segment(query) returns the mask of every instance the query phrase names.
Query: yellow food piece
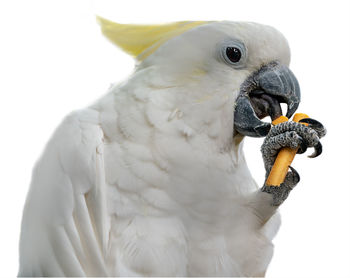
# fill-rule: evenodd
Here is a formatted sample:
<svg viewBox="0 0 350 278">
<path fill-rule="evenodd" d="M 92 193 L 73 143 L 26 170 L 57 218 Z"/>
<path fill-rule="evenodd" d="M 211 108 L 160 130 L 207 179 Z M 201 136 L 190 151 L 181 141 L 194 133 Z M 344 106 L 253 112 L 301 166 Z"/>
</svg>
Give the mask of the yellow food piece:
<svg viewBox="0 0 350 278">
<path fill-rule="evenodd" d="M 287 117 L 282 115 L 283 116 L 281 116 L 273 121 L 272 122 L 273 125 L 275 125 L 279 124 L 283 122 L 285 122 L 289 120 Z"/>
<path fill-rule="evenodd" d="M 283 148 L 278 154 L 274 164 L 268 177 L 266 181 L 266 185 L 271 186 L 280 186 L 280 184 L 284 182 L 286 176 L 289 168 L 297 152 L 297 149 Z M 294 117 L 293 116 L 293 121 L 298 122 L 302 119 L 310 117 L 306 114 L 300 113 L 296 113 Z M 274 125 L 284 122 L 288 121 L 288 118 L 284 116 L 280 116 L 280 117 L 276 119 L 271 123 Z"/>
</svg>

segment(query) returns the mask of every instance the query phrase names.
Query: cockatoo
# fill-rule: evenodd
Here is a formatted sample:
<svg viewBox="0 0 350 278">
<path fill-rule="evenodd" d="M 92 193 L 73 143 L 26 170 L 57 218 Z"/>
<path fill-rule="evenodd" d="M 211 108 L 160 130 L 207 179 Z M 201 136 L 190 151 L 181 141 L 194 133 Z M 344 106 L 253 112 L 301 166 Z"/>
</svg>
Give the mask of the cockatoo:
<svg viewBox="0 0 350 278">
<path fill-rule="evenodd" d="M 248 168 L 242 149 L 244 136 L 266 137 L 261 148 L 267 175 L 281 147 L 299 148 L 300 154 L 310 147 L 315 147 L 314 157 L 321 153 L 320 139 L 325 133 L 323 126 L 315 120 L 306 120 L 308 126 L 293 122 L 282 123 L 272 127 L 270 123 L 262 121 L 265 116 L 275 118 L 282 113 L 280 103 L 287 103 L 289 117 L 295 112 L 300 101 L 300 90 L 297 80 L 289 68 L 290 52 L 287 41 L 279 31 L 271 27 L 255 23 L 221 21 L 213 22 L 182 22 L 160 25 L 126 25 L 99 18 L 103 33 L 114 43 L 137 59 L 135 72 L 125 82 L 112 86 L 106 95 L 89 107 L 72 113 L 65 118 L 52 137 L 33 171 L 32 181 L 24 209 L 20 242 L 20 259 L 19 276 L 264 276 L 273 254 L 272 240 L 281 224 L 277 209 L 300 178 L 294 169 L 288 172 L 285 182 L 279 187 L 267 187 L 263 181 L 255 182 Z"/>
</svg>

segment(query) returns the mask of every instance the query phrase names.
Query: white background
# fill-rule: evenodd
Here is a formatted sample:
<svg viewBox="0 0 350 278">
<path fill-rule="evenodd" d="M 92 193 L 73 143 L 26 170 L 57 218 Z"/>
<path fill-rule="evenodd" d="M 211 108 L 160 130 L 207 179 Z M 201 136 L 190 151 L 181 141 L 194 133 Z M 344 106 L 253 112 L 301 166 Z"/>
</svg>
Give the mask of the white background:
<svg viewBox="0 0 350 278">
<path fill-rule="evenodd" d="M 89 1 L 77 0 L 15 1 L 0 1 L 0 95 L 1 185 L 0 212 L 1 216 L 0 243 L 0 276 L 16 276 L 18 266 L 18 244 L 21 214 L 31 175 L 31 170 L 50 136 L 63 117 L 72 110 L 85 107 L 104 94 L 111 83 L 123 80 L 133 70 L 133 60 L 110 44 L 101 35 L 94 18 L 95 13 L 123 23 L 156 23 L 180 20 L 249 20 L 272 25 L 278 28 L 289 40 L 292 52 L 291 68 L 299 80 L 302 91 L 302 103 L 299 110 L 324 123 L 328 130 L 328 135 L 323 139 L 324 154 L 312 161 L 304 155 L 297 157 L 293 164 L 303 179 L 281 208 L 283 224 L 275 240 L 275 254 L 267 274 L 268 277 L 350 277 L 350 203 L 349 160 L 350 50 L 350 1 L 192 1 Z M 257 181 L 262 184 L 264 177 L 264 170 L 259 150 L 262 140 L 248 138 L 245 145 L 248 162 Z"/>
</svg>

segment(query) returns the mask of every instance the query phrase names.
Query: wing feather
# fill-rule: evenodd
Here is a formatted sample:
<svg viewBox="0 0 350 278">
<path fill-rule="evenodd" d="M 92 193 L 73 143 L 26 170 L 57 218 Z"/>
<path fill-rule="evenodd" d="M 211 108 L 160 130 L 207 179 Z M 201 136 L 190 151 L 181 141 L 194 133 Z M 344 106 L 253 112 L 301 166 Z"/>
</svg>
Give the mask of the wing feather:
<svg viewBox="0 0 350 278">
<path fill-rule="evenodd" d="M 58 128 L 47 145 L 33 172 L 32 181 L 23 214 L 20 248 L 20 263 L 19 276 L 109 276 L 105 261 L 107 253 L 109 229 L 109 219 L 107 215 L 103 149 L 103 133 L 99 124 L 99 112 L 90 108 L 70 114 Z"/>
</svg>

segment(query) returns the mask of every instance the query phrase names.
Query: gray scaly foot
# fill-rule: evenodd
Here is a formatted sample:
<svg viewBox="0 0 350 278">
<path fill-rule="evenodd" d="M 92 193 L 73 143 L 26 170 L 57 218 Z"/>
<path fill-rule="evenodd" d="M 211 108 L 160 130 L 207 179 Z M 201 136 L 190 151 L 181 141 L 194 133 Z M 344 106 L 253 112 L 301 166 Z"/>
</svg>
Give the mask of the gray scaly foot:
<svg viewBox="0 0 350 278">
<path fill-rule="evenodd" d="M 261 148 L 266 172 L 266 179 L 270 172 L 278 153 L 281 148 L 288 147 L 294 149 L 298 149 L 298 153 L 304 153 L 309 147 L 313 147 L 315 150 L 313 154 L 308 157 L 316 157 L 322 153 L 322 146 L 320 142 L 321 137 L 325 136 L 326 131 L 322 124 L 313 119 L 308 118 L 300 121 L 300 123 L 294 122 L 284 122 L 272 127 L 268 135 L 267 135 Z M 265 184 L 261 189 L 262 191 L 273 195 L 273 200 L 271 205 L 278 206 L 287 198 L 290 192 L 300 180 L 299 175 L 296 170 L 291 167 L 290 170 L 287 174 L 285 181 L 279 187 L 273 186 L 268 186 Z M 308 124 L 308 126 L 301 124 L 302 122 Z"/>
</svg>

